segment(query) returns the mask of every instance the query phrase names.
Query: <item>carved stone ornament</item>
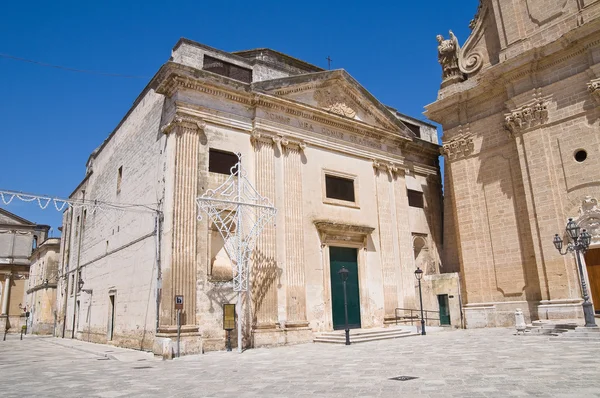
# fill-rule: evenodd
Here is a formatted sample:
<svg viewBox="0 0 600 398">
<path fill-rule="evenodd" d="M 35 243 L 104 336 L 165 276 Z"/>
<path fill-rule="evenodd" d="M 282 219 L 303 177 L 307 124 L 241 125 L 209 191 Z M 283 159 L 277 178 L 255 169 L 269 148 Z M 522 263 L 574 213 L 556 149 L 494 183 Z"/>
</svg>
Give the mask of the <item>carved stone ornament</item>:
<svg viewBox="0 0 600 398">
<path fill-rule="evenodd" d="M 334 104 L 325 108 L 327 111 L 343 116 L 350 118 L 354 118 L 356 115 L 356 111 L 351 108 L 344 103 L 338 102 Z"/>
<path fill-rule="evenodd" d="M 454 160 L 468 155 L 473 152 L 474 146 L 472 137 L 470 133 L 466 132 L 458 135 L 446 143 L 443 144 L 441 151 L 442 155 L 447 156 L 449 160 Z"/>
<path fill-rule="evenodd" d="M 191 116 L 185 115 L 180 115 L 176 114 L 172 121 L 161 127 L 160 131 L 165 134 L 169 134 L 175 127 L 180 126 L 190 129 L 202 131 L 206 128 L 206 123 L 202 119 Z"/>
<path fill-rule="evenodd" d="M 587 83 L 588 92 L 593 96 L 594 100 L 598 103 L 600 103 L 600 78 L 598 79 L 594 79 Z"/>
<path fill-rule="evenodd" d="M 355 118 L 357 113 L 354 109 L 347 105 L 345 101 L 346 97 L 342 91 L 335 87 L 324 87 L 315 91 L 313 96 L 318 106 L 328 111 L 338 115 L 350 118 Z"/>
<path fill-rule="evenodd" d="M 600 244 L 600 207 L 597 199 L 587 195 L 583 200 L 579 212 L 579 216 L 577 220 L 577 223 L 580 228 L 585 228 L 592 237 L 592 245 Z"/>
<path fill-rule="evenodd" d="M 532 103 L 521 107 L 505 115 L 505 126 L 512 136 L 515 137 L 522 133 L 526 130 L 542 124 L 546 122 L 548 117 L 547 101 L 543 99 L 539 99 Z"/>
<path fill-rule="evenodd" d="M 396 174 L 398 174 L 404 171 L 395 164 L 394 163 L 381 161 L 375 159 L 373 160 L 372 161 L 373 167 L 376 173 L 382 172 L 380 171 L 386 172 L 392 177 Z"/>
<path fill-rule="evenodd" d="M 456 82 L 464 80 L 459 65 L 459 60 L 460 48 L 458 40 L 451 30 L 449 32 L 449 39 L 444 39 L 443 35 L 437 35 L 438 47 L 438 60 L 442 68 L 442 77 L 443 81 L 442 85 L 446 82 Z"/>
</svg>

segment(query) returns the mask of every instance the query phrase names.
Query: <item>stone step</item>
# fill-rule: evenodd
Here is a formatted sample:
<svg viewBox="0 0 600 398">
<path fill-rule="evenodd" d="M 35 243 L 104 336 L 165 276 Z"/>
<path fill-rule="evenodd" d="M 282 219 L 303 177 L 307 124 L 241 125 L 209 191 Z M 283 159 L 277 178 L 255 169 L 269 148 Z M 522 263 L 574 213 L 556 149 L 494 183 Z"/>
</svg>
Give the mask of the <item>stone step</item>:
<svg viewBox="0 0 600 398">
<path fill-rule="evenodd" d="M 600 338 L 596 337 L 586 337 L 584 336 L 576 337 L 572 335 L 571 336 L 567 336 L 563 334 L 563 335 L 548 338 L 550 339 L 548 340 L 559 341 L 583 341 L 591 343 L 600 343 Z"/>
<path fill-rule="evenodd" d="M 350 336 L 365 336 L 382 335 L 400 333 L 406 332 L 410 332 L 410 330 L 399 328 L 387 328 L 383 329 L 371 329 L 373 330 L 365 329 L 350 329 Z M 338 331 L 320 333 L 320 336 L 340 336 L 345 337 L 345 330 L 336 330 Z"/>
<path fill-rule="evenodd" d="M 396 333 L 385 333 L 357 336 L 350 334 L 350 343 L 357 343 L 383 340 L 414 336 L 420 335 L 409 331 L 396 331 Z M 341 344 L 345 344 L 345 335 L 331 335 L 323 336 L 323 335 L 315 337 L 313 341 L 316 343 L 326 343 Z"/>
</svg>

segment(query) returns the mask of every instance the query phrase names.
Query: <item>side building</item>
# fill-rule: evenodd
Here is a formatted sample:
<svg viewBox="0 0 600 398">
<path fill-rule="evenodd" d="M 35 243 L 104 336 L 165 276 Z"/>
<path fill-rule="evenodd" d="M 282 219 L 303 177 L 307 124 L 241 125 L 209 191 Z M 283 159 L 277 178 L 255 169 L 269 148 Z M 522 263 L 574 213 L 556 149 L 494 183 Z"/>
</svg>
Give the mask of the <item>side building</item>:
<svg viewBox="0 0 600 398">
<path fill-rule="evenodd" d="M 58 268 L 60 244 L 60 238 L 48 238 L 39 245 L 31 254 L 28 284 L 26 295 L 27 310 L 30 312 L 28 330 L 34 334 L 53 334 L 56 321 L 56 290 L 58 278 Z"/>
<path fill-rule="evenodd" d="M 39 225 L 18 216 L 0 207 L 0 295 L 1 299 L 0 316 L 0 333 L 9 332 L 19 332 L 21 327 L 26 324 L 26 293 L 30 264 L 30 257 L 33 251 L 37 247 L 39 242 L 45 241 L 51 226 Z"/>
<path fill-rule="evenodd" d="M 395 323 L 398 308 L 418 309 L 414 271 L 419 264 L 431 280 L 440 272 L 441 234 L 441 181 L 438 162 L 439 152 L 435 127 L 385 107 L 344 70 L 325 70 L 268 48 L 228 53 L 182 38 L 174 47 L 170 61 L 163 65 L 115 130 L 89 158 L 86 176 L 70 197 L 83 204 L 64 213 L 58 310 L 59 335 L 159 352 L 172 349 L 178 330 L 174 296 L 184 296 L 181 312 L 181 352 L 188 353 L 225 348 L 222 305 L 238 300 L 232 286 L 232 266 L 217 228 L 205 217 L 200 218 L 196 198 L 226 181 L 239 156 L 249 181 L 278 208 L 276 220 L 265 227 L 252 256 L 244 345 L 253 347 L 311 341 L 314 333 L 344 328 L 343 292 L 338 270 L 343 266 L 350 270 L 348 282 L 349 317 L 352 328 L 373 328 Z M 452 314 L 460 317 L 457 305 Z"/>
<path fill-rule="evenodd" d="M 460 269 L 463 286 L 464 311 L 467 327 L 506 326 L 514 324 L 514 311 L 520 307 L 528 320 L 582 318 L 582 291 L 576 263 L 573 254 L 561 256 L 553 244 L 554 233 L 566 239 L 565 228 L 568 218 L 573 218 L 580 228 L 586 228 L 592 235 L 592 243 L 585 257 L 584 276 L 590 286 L 596 313 L 600 311 L 600 130 L 600 0 L 566 1 L 525 0 L 501 1 L 482 0 L 472 25 L 472 32 L 462 48 L 452 33 L 446 40 L 439 35 L 439 57 L 443 70 L 443 81 L 436 101 L 426 107 L 426 116 L 443 125 L 443 151 L 446 162 L 446 181 L 444 263 L 451 268 Z"/>
</svg>

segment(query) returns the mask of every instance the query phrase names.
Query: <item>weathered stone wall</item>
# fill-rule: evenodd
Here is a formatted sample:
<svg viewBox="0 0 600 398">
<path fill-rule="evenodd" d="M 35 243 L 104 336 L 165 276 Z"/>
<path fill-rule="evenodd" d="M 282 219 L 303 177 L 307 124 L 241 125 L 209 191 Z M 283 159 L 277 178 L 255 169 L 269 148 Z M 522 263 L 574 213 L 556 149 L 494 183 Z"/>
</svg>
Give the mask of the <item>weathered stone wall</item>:
<svg viewBox="0 0 600 398">
<path fill-rule="evenodd" d="M 123 204 L 124 210 L 102 208 L 85 210 L 75 208 L 69 224 L 62 233 L 69 235 L 69 257 L 66 261 L 65 268 L 69 284 L 67 300 L 66 335 L 70 337 L 75 314 L 75 329 L 81 339 L 104 343 L 108 338 L 107 334 L 112 310 L 110 296 L 114 297 L 114 339 L 118 345 L 147 350 L 151 345 L 156 326 L 156 290 L 157 276 L 155 214 L 151 212 L 128 211 L 127 204 L 145 204 L 152 208 L 163 202 L 164 164 L 164 151 L 165 137 L 158 131 L 162 113 L 163 97 L 149 90 L 140 100 L 101 149 L 91 163 L 92 174 L 73 196 L 84 199 Z M 84 291 L 75 293 L 72 285 L 80 278 L 75 277 L 75 270 L 80 267 Z M 123 176 L 118 178 L 120 168 Z"/>
<path fill-rule="evenodd" d="M 506 33 L 507 42 L 502 42 L 500 63 L 492 67 L 486 66 L 465 81 L 441 89 L 438 102 L 428 106 L 427 116 L 443 124 L 447 174 L 446 216 L 452 217 L 445 227 L 455 227 L 449 236 L 457 245 L 451 242 L 445 247 L 447 260 L 453 257 L 457 246 L 464 291 L 466 323 L 468 327 L 513 325 L 515 308 L 522 308 L 527 319 L 572 318 L 581 316 L 579 280 L 572 255 L 561 257 L 552 244 L 552 235 L 564 232 L 567 217 L 579 218 L 585 197 L 597 198 L 600 194 L 598 104 L 593 84 L 598 78 L 600 49 L 598 45 L 600 20 L 596 18 L 600 3 L 588 2 L 578 16 L 576 2 L 564 2 L 564 9 L 548 2 L 524 0 L 500 5 L 504 18 L 498 29 Z M 582 161 L 575 160 L 575 154 L 583 149 L 588 157 Z M 476 40 L 481 31 L 475 29 L 469 42 Z M 521 62 L 509 60 L 521 54 Z M 557 40 L 561 35 L 570 37 L 564 41 Z M 503 84 L 488 85 L 492 80 Z"/>
</svg>

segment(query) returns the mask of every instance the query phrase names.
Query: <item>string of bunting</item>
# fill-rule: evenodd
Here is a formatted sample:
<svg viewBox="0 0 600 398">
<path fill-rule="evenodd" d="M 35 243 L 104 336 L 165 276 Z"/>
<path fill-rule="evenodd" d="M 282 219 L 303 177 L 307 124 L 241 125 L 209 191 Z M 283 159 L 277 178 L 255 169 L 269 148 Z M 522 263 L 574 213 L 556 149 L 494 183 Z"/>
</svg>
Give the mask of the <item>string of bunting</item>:
<svg viewBox="0 0 600 398">
<path fill-rule="evenodd" d="M 0 189 L 0 200 L 3 205 L 8 205 L 16 199 L 25 202 L 37 202 L 38 206 L 43 210 L 47 208 L 52 204 L 57 211 L 61 212 L 67 208 L 81 208 L 90 209 L 93 213 L 97 210 L 111 210 L 133 212 L 151 212 L 155 213 L 159 210 L 146 205 L 126 204 L 118 204 L 96 200 L 65 199 L 56 197 L 52 197 L 44 195 L 39 195 Z"/>
</svg>

